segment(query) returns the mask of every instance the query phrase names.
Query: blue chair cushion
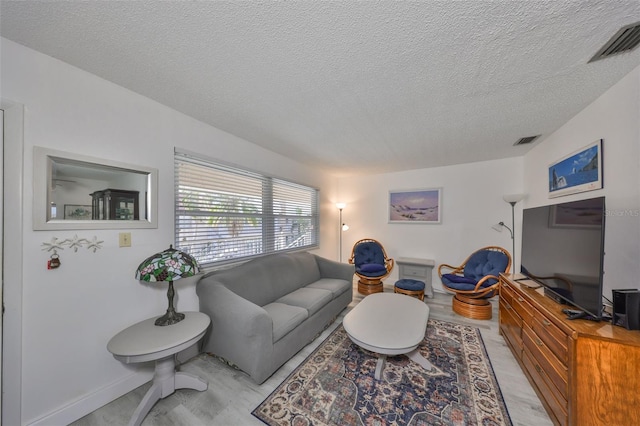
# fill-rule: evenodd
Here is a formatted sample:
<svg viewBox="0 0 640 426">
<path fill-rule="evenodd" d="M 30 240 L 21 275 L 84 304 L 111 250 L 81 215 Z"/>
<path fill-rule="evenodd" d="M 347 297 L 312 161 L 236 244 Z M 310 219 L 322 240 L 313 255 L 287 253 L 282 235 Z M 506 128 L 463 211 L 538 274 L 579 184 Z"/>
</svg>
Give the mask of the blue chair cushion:
<svg viewBox="0 0 640 426">
<path fill-rule="evenodd" d="M 386 268 L 385 265 L 381 264 L 364 264 L 359 267 L 360 272 L 369 272 L 373 273 L 378 272 L 386 272 Z"/>
<path fill-rule="evenodd" d="M 420 291 L 425 289 L 425 283 L 421 281 L 412 279 L 402 279 L 395 282 L 395 287 L 405 290 L 410 291 Z"/>
<path fill-rule="evenodd" d="M 452 275 L 450 274 L 444 274 L 442 277 L 442 281 L 444 285 L 452 289 L 456 290 L 467 291 L 471 291 L 475 290 L 476 283 L 471 283 L 449 281 L 444 275 Z M 488 282 L 496 280 L 486 280 L 481 286 L 482 289 L 491 285 L 493 285 Z M 494 296 L 496 292 L 494 290 L 482 297 L 484 298 L 490 298 Z"/>
<path fill-rule="evenodd" d="M 472 284 L 474 287 L 477 282 L 477 280 L 454 274 L 443 274 L 442 279 L 447 281 L 451 283 Z"/>
<path fill-rule="evenodd" d="M 354 249 L 354 264 L 357 273 L 363 276 L 370 277 L 382 277 L 387 273 L 384 254 L 381 246 L 375 242 L 371 241 L 366 241 L 358 244 Z"/>
<path fill-rule="evenodd" d="M 475 289 L 475 284 L 466 283 L 462 283 L 447 281 L 443 276 L 442 280 L 443 284 L 452 289 L 466 291 L 471 291 Z"/>
<path fill-rule="evenodd" d="M 502 272 L 506 270 L 509 260 L 507 256 L 502 252 L 489 250 L 480 250 L 475 253 L 468 259 L 463 272 L 464 277 L 474 280 L 476 283 L 485 276 L 490 275 L 498 276 Z M 485 282 L 487 287 L 494 284 L 498 281 L 495 279 L 490 279 Z"/>
<path fill-rule="evenodd" d="M 452 274 L 443 274 L 441 278 L 442 283 L 447 287 L 457 290 L 470 291 L 474 290 L 477 282 L 469 279 L 467 282 L 461 281 L 461 279 L 465 279 L 465 277 L 459 276 Z"/>
<path fill-rule="evenodd" d="M 354 250 L 354 263 L 356 268 L 360 268 L 364 265 L 368 264 L 372 264 L 385 265 L 385 260 L 383 251 L 379 244 L 371 241 L 365 241 L 357 245 Z"/>
</svg>

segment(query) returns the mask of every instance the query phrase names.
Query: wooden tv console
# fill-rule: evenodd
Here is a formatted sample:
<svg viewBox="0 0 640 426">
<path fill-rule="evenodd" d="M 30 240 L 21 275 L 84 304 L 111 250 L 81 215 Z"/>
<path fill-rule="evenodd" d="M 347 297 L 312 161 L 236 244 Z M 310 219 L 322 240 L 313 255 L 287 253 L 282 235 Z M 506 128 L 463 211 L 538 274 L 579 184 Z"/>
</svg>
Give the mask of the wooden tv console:
<svg viewBox="0 0 640 426">
<path fill-rule="evenodd" d="M 631 331 L 604 321 L 598 322 L 581 319 L 569 321 L 561 310 L 569 306 L 559 304 L 542 294 L 542 288 L 536 289 L 526 287 L 533 281 L 516 282 L 511 279 L 511 275 L 501 275 L 499 310 L 499 330 L 543 404 L 553 422 L 559 425 L 637 425 L 640 420 L 640 331 Z"/>
</svg>

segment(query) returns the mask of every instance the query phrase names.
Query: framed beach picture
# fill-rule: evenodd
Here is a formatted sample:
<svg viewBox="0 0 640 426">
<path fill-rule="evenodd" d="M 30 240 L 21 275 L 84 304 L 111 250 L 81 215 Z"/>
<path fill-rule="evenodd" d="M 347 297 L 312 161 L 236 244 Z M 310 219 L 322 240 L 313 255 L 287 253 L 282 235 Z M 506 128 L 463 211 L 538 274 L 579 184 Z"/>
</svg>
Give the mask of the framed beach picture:
<svg viewBox="0 0 640 426">
<path fill-rule="evenodd" d="M 78 205 L 64 204 L 64 220 L 92 220 L 92 205 Z"/>
<path fill-rule="evenodd" d="M 567 203 L 564 203 L 551 206 L 549 213 L 549 226 L 553 228 L 574 228 L 597 229 L 601 229 L 603 221 L 603 205 L 602 198 L 594 198 Z"/>
<path fill-rule="evenodd" d="M 430 224 L 437 224 L 441 222 L 441 202 L 442 188 L 433 188 L 431 189 L 408 190 L 392 191 L 389 192 L 389 223 L 407 223 Z"/>
<path fill-rule="evenodd" d="M 589 191 L 603 188 L 602 171 L 602 139 L 597 141 L 573 153 L 550 165 L 548 169 L 548 178 L 549 198 Z"/>
</svg>

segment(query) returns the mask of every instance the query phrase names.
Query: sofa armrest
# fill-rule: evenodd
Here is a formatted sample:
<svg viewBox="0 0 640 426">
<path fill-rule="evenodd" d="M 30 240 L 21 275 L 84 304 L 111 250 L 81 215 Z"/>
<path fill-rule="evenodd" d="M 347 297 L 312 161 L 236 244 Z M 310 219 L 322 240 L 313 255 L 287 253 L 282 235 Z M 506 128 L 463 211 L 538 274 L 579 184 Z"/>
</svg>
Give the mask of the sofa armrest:
<svg viewBox="0 0 640 426">
<path fill-rule="evenodd" d="M 236 365 L 247 373 L 259 383 L 265 379 L 263 370 L 267 367 L 259 364 L 266 359 L 271 359 L 273 348 L 273 323 L 271 318 L 263 308 L 238 295 L 220 283 L 205 282 L 200 281 L 197 288 L 200 304 L 200 310 L 211 318 L 212 324 L 210 331 L 204 342 L 204 351 L 213 353 Z"/>
<path fill-rule="evenodd" d="M 355 272 L 355 266 L 351 264 L 347 264 L 327 259 L 314 254 L 314 256 L 318 265 L 321 277 L 325 278 L 329 278 L 342 279 L 350 282 L 353 280 L 353 276 Z"/>
</svg>

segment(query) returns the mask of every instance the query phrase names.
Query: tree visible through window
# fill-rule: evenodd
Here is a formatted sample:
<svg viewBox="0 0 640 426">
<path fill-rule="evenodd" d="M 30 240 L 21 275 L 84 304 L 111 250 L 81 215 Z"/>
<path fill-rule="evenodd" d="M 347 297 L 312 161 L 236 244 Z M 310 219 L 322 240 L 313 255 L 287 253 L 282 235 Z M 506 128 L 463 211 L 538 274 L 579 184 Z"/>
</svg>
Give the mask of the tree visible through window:
<svg viewBox="0 0 640 426">
<path fill-rule="evenodd" d="M 175 242 L 177 247 L 195 257 L 202 266 L 227 263 L 275 252 L 314 248 L 318 246 L 318 193 L 316 189 L 213 162 L 176 151 L 175 156 Z"/>
</svg>

